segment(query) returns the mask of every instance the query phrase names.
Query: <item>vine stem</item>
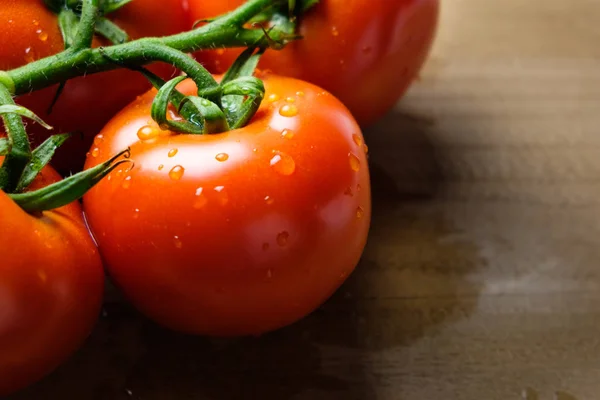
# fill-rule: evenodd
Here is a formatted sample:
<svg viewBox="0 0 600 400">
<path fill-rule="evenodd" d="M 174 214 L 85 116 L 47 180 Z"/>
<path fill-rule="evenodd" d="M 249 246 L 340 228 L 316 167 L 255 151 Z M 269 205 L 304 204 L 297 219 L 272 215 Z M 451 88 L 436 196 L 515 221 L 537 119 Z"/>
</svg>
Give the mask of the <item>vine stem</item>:
<svg viewBox="0 0 600 400">
<path fill-rule="evenodd" d="M 18 114 L 6 114 L 2 116 L 8 139 L 11 145 L 11 150 L 4 160 L 0 173 L 0 189 L 7 192 L 12 191 L 16 188 L 22 174 L 27 165 L 30 161 L 32 156 L 32 151 L 22 119 Z M 14 105 L 15 103 L 8 88 L 0 83 L 0 104 L 5 105 Z"/>
<path fill-rule="evenodd" d="M 99 0 L 83 0 L 83 7 L 80 21 L 78 25 L 77 32 L 72 47 L 72 51 L 77 51 L 82 49 L 91 47 L 93 39 L 96 23 L 100 14 L 99 9 Z"/>
<path fill-rule="evenodd" d="M 183 62 L 180 57 L 174 57 L 173 49 L 182 52 L 192 52 L 197 50 L 221 47 L 244 47 L 256 45 L 266 40 L 263 31 L 243 28 L 243 24 L 262 11 L 272 6 L 284 3 L 289 0 L 249 0 L 235 10 L 201 27 L 191 31 L 161 38 L 146 38 L 103 48 L 82 48 L 75 45 L 60 53 L 9 71 L 0 72 L 0 82 L 12 90 L 12 95 L 19 95 L 44 88 L 86 74 L 91 74 L 116 69 L 123 65 L 143 65 L 158 61 L 175 64 L 180 67 L 195 80 L 200 78 L 197 70 L 202 66 L 191 59 L 192 63 Z M 83 11 L 85 18 L 94 18 L 94 3 L 98 0 L 86 0 Z M 276 40 L 284 38 L 284 33 L 272 30 L 270 37 Z M 88 22 L 86 27 L 80 29 L 87 35 L 94 25 Z M 80 45 L 87 43 L 87 38 L 78 38 Z M 84 26 L 82 18 L 79 26 Z"/>
</svg>

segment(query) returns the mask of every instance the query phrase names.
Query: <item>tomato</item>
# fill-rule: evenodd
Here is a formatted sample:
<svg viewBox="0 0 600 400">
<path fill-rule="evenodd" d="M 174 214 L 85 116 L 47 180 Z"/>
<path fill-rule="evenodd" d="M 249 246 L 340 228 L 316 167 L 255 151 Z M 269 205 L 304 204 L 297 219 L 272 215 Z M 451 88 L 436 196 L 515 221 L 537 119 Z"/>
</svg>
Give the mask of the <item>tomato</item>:
<svg viewBox="0 0 600 400">
<path fill-rule="evenodd" d="M 149 83 L 138 73 L 120 68 L 120 70 L 78 78 L 69 81 L 51 113 L 46 113 L 58 88 L 53 87 L 22 96 L 16 101 L 32 110 L 54 127 L 54 131 L 48 132 L 36 124 L 29 124 L 28 129 L 35 144 L 39 144 L 51 133 L 79 133 L 69 140 L 53 159 L 53 165 L 61 172 L 80 170 L 92 139 L 112 116 L 137 96 L 150 88 Z M 61 51 L 64 45 L 58 26 L 57 17 L 45 7 L 42 0 L 4 0 L 0 9 L 0 35 L 2 42 L 0 49 L 0 70 L 9 70 Z M 111 19 L 128 32 L 132 38 L 147 36 L 159 36 L 176 33 L 186 29 L 187 18 L 180 0 L 136 0 L 114 13 Z M 164 65 L 157 65 L 154 71 L 165 77 L 171 76 L 172 69 Z M 94 45 L 107 45 L 108 41 L 96 39 Z"/>
<path fill-rule="evenodd" d="M 299 32 L 305 39 L 289 44 L 283 51 L 268 51 L 258 65 L 262 68 L 271 69 L 276 73 L 308 81 L 326 89 L 345 103 L 362 126 L 369 125 L 390 110 L 416 77 L 428 55 L 436 32 L 439 10 L 439 0 L 327 0 L 320 2 L 305 14 L 301 22 Z M 216 16 L 231 10 L 242 4 L 245 0 L 190 0 L 190 15 L 194 21 Z M 223 73 L 239 53 L 239 49 L 197 52 L 196 56 L 211 72 Z"/>
<path fill-rule="evenodd" d="M 290 78 L 263 75 L 267 97 L 247 127 L 220 134 L 192 135 L 163 133 L 150 118 L 150 107 L 156 92 L 149 92 L 127 107 L 107 124 L 86 162 L 86 168 L 96 165 L 124 147 L 130 146 L 135 166 L 130 172 L 116 170 L 84 196 L 84 209 L 109 273 L 128 299 L 141 311 L 162 325 L 184 332 L 220 336 L 234 336 L 266 332 L 294 322 L 312 311 L 328 298 L 355 268 L 366 242 L 371 212 L 369 174 L 361 130 L 346 108 L 334 96 L 311 84 Z M 192 94 L 195 86 L 187 81 L 179 88 L 183 93 Z"/>
<path fill-rule="evenodd" d="M 4 192 L 0 191 L 0 277 L 0 380 L 0 397 L 31 384 L 50 372 L 73 353 L 84 341 L 92 329 L 99 314 L 103 294 L 104 274 L 98 252 L 85 225 L 81 208 L 77 202 L 39 215 L 26 214 Z M 40 188 L 56 181 L 61 177 L 47 166 L 33 183 L 31 189 Z"/>
</svg>

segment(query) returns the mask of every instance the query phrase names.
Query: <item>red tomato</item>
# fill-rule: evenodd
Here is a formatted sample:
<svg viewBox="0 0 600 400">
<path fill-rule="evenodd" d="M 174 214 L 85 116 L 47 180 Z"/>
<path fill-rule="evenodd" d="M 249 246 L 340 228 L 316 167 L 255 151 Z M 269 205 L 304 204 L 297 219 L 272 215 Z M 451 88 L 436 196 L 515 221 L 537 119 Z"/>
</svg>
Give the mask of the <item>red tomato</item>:
<svg viewBox="0 0 600 400">
<path fill-rule="evenodd" d="M 0 264 L 0 363 L 0 397 L 31 384 L 50 372 L 73 353 L 84 341 L 92 329 L 100 311 L 103 292 L 104 275 L 100 258 L 83 220 L 81 208 L 77 202 L 40 215 L 28 215 L 14 203 L 4 192 L 0 191 L 0 253 L 2 257 Z M 58 180 L 60 175 L 46 167 L 32 185 L 32 189 L 43 187 Z"/>
<path fill-rule="evenodd" d="M 137 96 L 150 88 L 148 82 L 138 73 L 122 69 L 75 79 L 68 82 L 52 113 L 46 113 L 58 88 L 53 87 L 20 97 L 17 102 L 31 109 L 56 129 L 52 132 L 46 131 L 37 124 L 29 124 L 28 130 L 37 145 L 52 133 L 81 132 L 68 141 L 53 160 L 53 165 L 61 172 L 80 170 L 93 137 L 112 116 Z M 56 16 L 45 7 L 42 0 L 4 0 L 0 9 L 0 37 L 2 41 L 0 48 L 0 70 L 8 70 L 24 65 L 29 62 L 60 52 L 64 47 Z M 114 14 L 111 19 L 128 32 L 132 38 L 147 36 L 159 36 L 176 33 L 186 29 L 186 15 L 180 0 L 135 0 Z M 165 77 L 171 76 L 172 69 L 163 65 L 159 65 L 153 70 Z M 97 39 L 94 46 L 109 44 L 104 40 Z"/>
<path fill-rule="evenodd" d="M 96 165 L 128 145 L 136 167 L 128 172 L 116 170 L 84 196 L 84 208 L 110 275 L 136 307 L 160 324 L 184 332 L 222 336 L 257 334 L 287 325 L 305 316 L 326 300 L 355 268 L 365 245 L 371 212 L 369 175 L 363 138 L 359 127 L 346 108 L 334 97 L 316 86 L 294 79 L 267 75 L 263 77 L 268 95 L 258 112 L 246 127 L 226 133 L 209 135 L 190 135 L 162 132 L 150 118 L 150 107 L 156 92 L 151 91 L 127 107 L 106 126 L 86 162 L 86 168 Z M 188 80 L 179 89 L 185 93 L 192 94 L 194 87 Z"/>
<path fill-rule="evenodd" d="M 435 35 L 439 11 L 439 0 L 328 0 L 320 2 L 303 17 L 300 27 L 300 33 L 304 39 L 288 45 L 283 51 L 268 51 L 259 65 L 276 73 L 308 81 L 320 86 L 329 91 L 345 103 L 362 126 L 371 124 L 392 108 L 418 74 L 428 54 Z M 194 21 L 216 16 L 231 10 L 242 4 L 245 0 L 190 0 L 190 14 Z M 231 64 L 240 51 L 235 49 L 198 52 L 197 57 L 212 72 L 223 73 Z"/>
</svg>

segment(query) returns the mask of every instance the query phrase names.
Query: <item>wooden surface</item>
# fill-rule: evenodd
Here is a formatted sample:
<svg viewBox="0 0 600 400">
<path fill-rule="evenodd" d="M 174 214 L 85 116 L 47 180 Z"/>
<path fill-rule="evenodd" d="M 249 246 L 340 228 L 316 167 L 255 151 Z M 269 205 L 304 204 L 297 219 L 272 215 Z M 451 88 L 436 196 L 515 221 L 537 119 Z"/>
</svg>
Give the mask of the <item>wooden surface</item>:
<svg viewBox="0 0 600 400">
<path fill-rule="evenodd" d="M 444 0 L 443 16 L 435 51 L 420 81 L 392 114 L 367 134 L 373 170 L 375 205 L 372 232 L 364 258 L 351 280 L 321 309 L 297 325 L 260 338 L 220 341 L 185 337 L 161 330 L 120 305 L 107 305 L 107 313 L 84 349 L 54 375 L 13 399 L 216 399 L 286 399 L 516 400 L 576 400 L 600 399 L 600 23 L 600 0 Z"/>
</svg>

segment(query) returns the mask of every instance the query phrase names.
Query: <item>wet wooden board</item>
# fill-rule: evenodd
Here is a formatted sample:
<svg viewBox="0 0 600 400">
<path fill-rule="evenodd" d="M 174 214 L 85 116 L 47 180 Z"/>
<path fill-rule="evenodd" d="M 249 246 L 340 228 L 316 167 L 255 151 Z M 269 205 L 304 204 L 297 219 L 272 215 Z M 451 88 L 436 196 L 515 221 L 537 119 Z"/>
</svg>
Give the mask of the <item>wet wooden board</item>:
<svg viewBox="0 0 600 400">
<path fill-rule="evenodd" d="M 159 329 L 119 303 L 107 305 L 107 313 L 85 347 L 55 374 L 13 399 L 215 399 L 288 399 L 517 400 L 583 400 L 600 398 L 600 45 L 600 2 L 596 0 L 445 0 L 439 38 L 423 76 L 393 113 L 366 134 L 371 151 L 375 199 L 372 232 L 363 260 L 346 285 L 322 308 L 298 324 L 261 338 L 222 341 L 182 336 Z"/>
</svg>

